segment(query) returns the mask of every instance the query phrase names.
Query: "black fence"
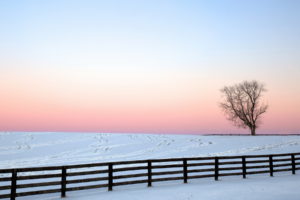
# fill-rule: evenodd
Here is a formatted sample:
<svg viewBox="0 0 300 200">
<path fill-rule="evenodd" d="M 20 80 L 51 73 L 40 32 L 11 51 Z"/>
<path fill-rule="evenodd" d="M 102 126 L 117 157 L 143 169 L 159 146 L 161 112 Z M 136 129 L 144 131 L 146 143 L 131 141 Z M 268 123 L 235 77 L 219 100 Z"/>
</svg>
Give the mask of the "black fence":
<svg viewBox="0 0 300 200">
<path fill-rule="evenodd" d="M 300 168 L 300 153 L 289 153 L 285 154 L 259 155 L 228 156 L 208 157 L 175 158 L 165 159 L 142 160 L 99 163 L 61 166 L 41 167 L 28 168 L 6 169 L 0 169 L 0 199 L 9 199 L 14 200 L 18 197 L 42 194 L 55 193 L 60 193 L 61 197 L 66 197 L 66 192 L 98 188 L 106 188 L 110 191 L 116 186 L 136 184 L 146 184 L 150 187 L 156 182 L 180 180 L 186 183 L 191 179 L 208 178 L 210 177 L 216 180 L 223 176 L 239 176 L 246 178 L 247 175 L 268 173 L 271 177 L 276 172 L 291 171 L 294 175 Z"/>
</svg>

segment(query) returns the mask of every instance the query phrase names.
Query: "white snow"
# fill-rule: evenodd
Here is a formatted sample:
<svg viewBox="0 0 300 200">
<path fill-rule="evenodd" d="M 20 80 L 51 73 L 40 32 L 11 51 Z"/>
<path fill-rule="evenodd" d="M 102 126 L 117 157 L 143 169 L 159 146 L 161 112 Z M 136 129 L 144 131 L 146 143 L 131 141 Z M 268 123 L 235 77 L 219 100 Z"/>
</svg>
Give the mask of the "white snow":
<svg viewBox="0 0 300 200">
<path fill-rule="evenodd" d="M 219 136 L 185 135 L 117 134 L 85 133 L 18 133 L 2 132 L 0 135 L 0 169 L 11 168 L 79 164 L 112 161 L 117 161 L 158 158 L 234 155 L 241 155 L 275 153 L 283 153 L 300 152 L 300 136 Z M 144 184 L 138 185 L 116 187 L 113 192 L 107 192 L 104 190 L 89 190 L 77 192 L 67 192 L 67 199 L 71 200 L 122 199 L 166 200 L 170 199 L 175 200 L 184 200 L 205 199 L 209 200 L 218 199 L 270 199 L 275 200 L 279 199 L 294 200 L 299 199 L 300 176 L 289 173 L 279 173 L 272 178 L 267 175 L 253 175 L 244 180 L 239 177 L 226 177 L 217 182 L 211 179 L 201 179 L 190 181 L 187 185 L 180 182 L 167 182 L 154 184 L 154 187 L 148 188 Z M 60 199 L 58 194 L 31 196 L 17 199 L 33 199 L 48 200 Z"/>
<path fill-rule="evenodd" d="M 144 185 L 141 187 L 136 186 L 128 187 L 119 187 L 118 189 L 109 192 L 105 191 L 89 190 L 78 192 L 68 192 L 66 200 L 142 200 L 202 200 L 200 199 L 209 200 L 286 200 L 299 200 L 300 194 L 299 190 L 300 182 L 300 175 L 286 175 L 283 176 L 273 177 L 272 178 L 267 176 L 253 177 L 247 179 L 233 178 L 226 178 L 219 181 L 214 181 L 210 179 L 193 181 L 187 184 L 179 183 L 168 183 L 148 188 Z M 46 200 L 62 200 L 56 195 L 48 195 L 47 197 L 41 198 L 43 196 L 35 197 L 29 197 L 23 199 L 26 200 L 35 199 Z"/>
</svg>

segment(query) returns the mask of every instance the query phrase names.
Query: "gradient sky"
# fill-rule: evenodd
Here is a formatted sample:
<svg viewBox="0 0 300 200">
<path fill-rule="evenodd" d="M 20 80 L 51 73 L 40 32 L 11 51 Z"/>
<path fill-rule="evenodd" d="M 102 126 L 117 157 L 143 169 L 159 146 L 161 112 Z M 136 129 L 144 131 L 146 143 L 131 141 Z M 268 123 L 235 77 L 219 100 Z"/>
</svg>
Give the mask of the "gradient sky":
<svg viewBox="0 0 300 200">
<path fill-rule="evenodd" d="M 133 1 L 123 0 L 117 1 L 75 0 L 23 1 L 0 1 L 0 131 L 51 131 L 104 132 L 175 133 L 244 133 L 248 131 L 235 128 L 226 120 L 218 106 L 221 99 L 220 90 L 223 86 L 254 79 L 266 84 L 268 91 L 265 95 L 265 100 L 270 106 L 257 133 L 300 133 L 300 0 L 267 0 L 235 1 L 227 0 L 191 1 L 139 0 Z"/>
</svg>

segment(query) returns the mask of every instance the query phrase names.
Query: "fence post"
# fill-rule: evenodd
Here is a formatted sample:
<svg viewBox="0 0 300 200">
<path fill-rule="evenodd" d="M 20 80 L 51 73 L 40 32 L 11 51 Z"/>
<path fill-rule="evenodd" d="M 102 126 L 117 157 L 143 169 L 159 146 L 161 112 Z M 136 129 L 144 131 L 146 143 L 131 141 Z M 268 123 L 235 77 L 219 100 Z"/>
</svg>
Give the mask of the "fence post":
<svg viewBox="0 0 300 200">
<path fill-rule="evenodd" d="M 296 173 L 295 160 L 295 155 L 293 154 L 291 154 L 292 170 L 292 174 L 295 174 Z"/>
<path fill-rule="evenodd" d="M 65 166 L 62 166 L 62 170 L 61 183 L 61 196 L 62 198 L 66 196 L 66 175 L 67 177 L 66 168 Z"/>
<path fill-rule="evenodd" d="M 17 170 L 15 169 L 12 170 L 11 185 L 11 189 L 10 200 L 15 200 L 16 196 L 16 192 L 17 178 Z"/>
<path fill-rule="evenodd" d="M 218 180 L 219 172 L 219 158 L 217 157 L 215 157 L 215 180 L 217 181 Z"/>
<path fill-rule="evenodd" d="M 273 155 L 269 155 L 269 164 L 270 172 L 270 176 L 273 176 Z"/>
<path fill-rule="evenodd" d="M 108 191 L 112 191 L 113 185 L 113 164 L 111 163 L 109 163 L 108 168 Z"/>
<path fill-rule="evenodd" d="M 148 187 L 151 187 L 152 185 L 152 164 L 150 160 L 148 160 L 147 164 L 148 162 L 148 167 L 147 165 L 148 169 Z"/>
<path fill-rule="evenodd" d="M 183 173 L 184 183 L 187 183 L 188 178 L 187 165 L 187 160 L 185 157 L 183 160 Z"/>
<path fill-rule="evenodd" d="M 244 156 L 242 156 L 242 171 L 243 177 L 245 180 L 247 172 L 246 171 L 247 167 L 246 166 L 246 157 Z"/>
</svg>

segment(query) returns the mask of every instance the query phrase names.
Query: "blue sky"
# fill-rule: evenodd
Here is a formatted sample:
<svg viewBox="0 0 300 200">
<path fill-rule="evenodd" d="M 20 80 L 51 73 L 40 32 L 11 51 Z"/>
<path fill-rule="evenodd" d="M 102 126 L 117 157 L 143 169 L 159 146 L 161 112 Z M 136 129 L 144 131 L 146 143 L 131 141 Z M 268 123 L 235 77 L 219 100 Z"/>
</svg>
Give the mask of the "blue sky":
<svg viewBox="0 0 300 200">
<path fill-rule="evenodd" d="M 173 121 L 166 116 L 180 115 L 181 111 L 187 114 L 182 118 L 178 117 L 173 123 L 183 122 L 183 126 L 177 128 L 182 132 L 188 125 L 190 132 L 232 130 L 230 125 L 225 123 L 224 117 L 218 111 L 219 89 L 225 85 L 245 80 L 257 79 L 267 85 L 268 91 L 267 101 L 272 105 L 266 121 L 266 131 L 274 131 L 281 127 L 283 131 L 296 132 L 300 129 L 293 120 L 300 118 L 299 102 L 300 92 L 298 87 L 300 74 L 300 25 L 300 2 L 295 0 L 225 1 L 218 0 L 206 1 L 94 1 L 89 0 L 81 1 L 31 1 L 0 1 L 0 23 L 1 27 L 0 38 L 0 73 L 2 94 L 5 98 L 1 106 L 8 109 L 0 114 L 5 119 L 10 116 L 10 120 L 2 122 L 2 129 L 15 129 L 5 124 L 14 124 L 28 118 L 32 112 L 37 112 L 38 119 L 51 120 L 59 113 L 73 113 L 66 108 L 70 99 L 74 100 L 74 112 L 83 114 L 87 121 L 91 119 L 90 110 L 105 109 L 95 102 L 90 103 L 89 97 L 81 100 L 82 96 L 104 99 L 105 108 L 110 107 L 104 113 L 116 113 L 120 109 L 133 109 L 135 114 L 124 114 L 124 118 L 133 119 L 124 130 L 131 130 L 137 119 L 141 118 L 147 106 L 153 107 L 150 120 L 145 118 L 142 124 L 150 123 L 134 130 L 151 132 L 150 124 L 156 124 L 154 131 L 162 129 L 167 132 L 177 131 L 166 121 Z M 115 130 L 111 127 L 122 127 L 119 118 L 113 114 L 110 122 L 99 121 L 95 122 L 104 126 L 95 126 L 94 131 Z M 23 103 L 11 99 L 27 99 L 29 105 L 40 105 L 40 109 L 34 111 L 30 106 L 19 115 L 9 110 L 26 107 Z M 46 122 L 42 129 L 29 125 L 34 122 L 35 117 L 29 117 L 33 119 L 25 125 L 28 129 L 49 130 Z M 154 122 L 155 116 L 165 116 L 166 123 Z M 122 103 L 112 101 L 113 94 L 124 100 Z M 57 120 L 72 124 L 70 116 Z M 208 128 L 214 121 L 218 121 L 217 128 L 212 130 Z M 126 82 L 129 89 L 127 94 L 121 87 Z M 44 109 L 58 111 L 51 114 L 40 111 Z M 173 107 L 168 107 L 168 101 L 176 99 Z M 63 91 L 76 88 L 70 95 Z M 212 113 L 206 121 L 207 113 Z M 202 119 L 206 123 L 197 124 Z M 49 100 L 42 98 L 50 95 Z M 62 129 L 70 125 L 61 125 Z M 279 127 L 272 128 L 275 123 Z M 136 107 L 130 102 L 136 102 Z M 194 102 L 199 102 L 198 108 Z M 195 122 L 190 125 L 187 121 Z"/>
</svg>

